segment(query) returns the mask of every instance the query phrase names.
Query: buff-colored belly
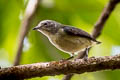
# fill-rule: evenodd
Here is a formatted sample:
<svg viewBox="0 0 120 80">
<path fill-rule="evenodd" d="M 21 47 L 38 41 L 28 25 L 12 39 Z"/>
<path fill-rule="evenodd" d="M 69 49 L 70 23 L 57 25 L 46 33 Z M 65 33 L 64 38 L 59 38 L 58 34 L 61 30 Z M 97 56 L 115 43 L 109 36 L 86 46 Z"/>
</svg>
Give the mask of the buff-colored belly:
<svg viewBox="0 0 120 80">
<path fill-rule="evenodd" d="M 56 38 L 52 38 L 51 40 L 53 45 L 54 43 L 54 46 L 63 51 L 69 53 L 73 53 L 78 52 L 86 48 L 91 46 L 92 44 L 91 40 L 90 40 L 86 38 L 75 36 L 70 36 L 66 35 L 68 36 L 65 35 L 63 36 L 57 36 Z"/>
</svg>

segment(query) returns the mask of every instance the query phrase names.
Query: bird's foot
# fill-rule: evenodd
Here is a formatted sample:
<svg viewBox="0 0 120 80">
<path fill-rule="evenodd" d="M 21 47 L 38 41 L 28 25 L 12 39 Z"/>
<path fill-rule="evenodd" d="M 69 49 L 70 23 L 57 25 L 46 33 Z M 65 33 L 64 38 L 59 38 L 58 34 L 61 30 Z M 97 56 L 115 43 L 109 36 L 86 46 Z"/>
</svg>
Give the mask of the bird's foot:
<svg viewBox="0 0 120 80">
<path fill-rule="evenodd" d="M 61 59 L 60 62 L 62 62 L 69 61 L 67 59 Z"/>
<path fill-rule="evenodd" d="M 70 57 L 66 59 L 62 59 L 59 61 L 66 61 L 71 59 L 75 57 L 73 56 Z"/>
<path fill-rule="evenodd" d="M 69 60 L 75 57 L 73 56 L 70 57 L 65 60 Z"/>
<path fill-rule="evenodd" d="M 84 57 L 83 60 L 86 61 L 88 60 L 88 57 Z"/>
</svg>

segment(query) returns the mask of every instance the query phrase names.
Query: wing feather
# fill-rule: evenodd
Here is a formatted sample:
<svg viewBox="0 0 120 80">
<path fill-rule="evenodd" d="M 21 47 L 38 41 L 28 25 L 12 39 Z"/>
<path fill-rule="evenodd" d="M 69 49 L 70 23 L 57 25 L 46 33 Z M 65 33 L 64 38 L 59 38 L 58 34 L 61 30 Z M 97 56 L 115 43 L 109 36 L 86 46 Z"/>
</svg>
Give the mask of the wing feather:
<svg viewBox="0 0 120 80">
<path fill-rule="evenodd" d="M 63 28 L 66 33 L 70 35 L 78 36 L 90 39 L 98 43 L 101 43 L 95 39 L 88 33 L 80 29 L 74 27 L 64 26 Z"/>
</svg>

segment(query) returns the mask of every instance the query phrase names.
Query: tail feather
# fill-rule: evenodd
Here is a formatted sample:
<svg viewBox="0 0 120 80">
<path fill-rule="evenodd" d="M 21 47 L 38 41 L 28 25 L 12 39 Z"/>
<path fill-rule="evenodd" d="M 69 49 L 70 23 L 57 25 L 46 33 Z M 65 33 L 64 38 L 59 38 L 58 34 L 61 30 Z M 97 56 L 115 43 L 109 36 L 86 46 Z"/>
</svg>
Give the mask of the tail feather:
<svg viewBox="0 0 120 80">
<path fill-rule="evenodd" d="M 90 46 L 93 46 L 97 44 L 98 44 L 102 43 L 98 41 L 92 41 L 92 45 Z"/>
<path fill-rule="evenodd" d="M 93 39 L 91 40 L 97 44 L 100 44 L 102 42 L 95 40 L 97 39 Z"/>
<path fill-rule="evenodd" d="M 101 44 L 101 42 L 100 41 L 96 41 L 96 44 Z"/>
</svg>

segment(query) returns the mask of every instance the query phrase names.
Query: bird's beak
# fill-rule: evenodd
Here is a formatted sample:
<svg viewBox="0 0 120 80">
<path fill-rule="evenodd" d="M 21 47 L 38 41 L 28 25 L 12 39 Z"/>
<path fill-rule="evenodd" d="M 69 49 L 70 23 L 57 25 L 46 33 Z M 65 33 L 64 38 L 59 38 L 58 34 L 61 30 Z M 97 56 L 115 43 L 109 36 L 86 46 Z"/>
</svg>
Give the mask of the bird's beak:
<svg viewBox="0 0 120 80">
<path fill-rule="evenodd" d="M 40 28 L 41 27 L 37 26 L 32 29 L 35 30 L 36 30 Z"/>
</svg>

